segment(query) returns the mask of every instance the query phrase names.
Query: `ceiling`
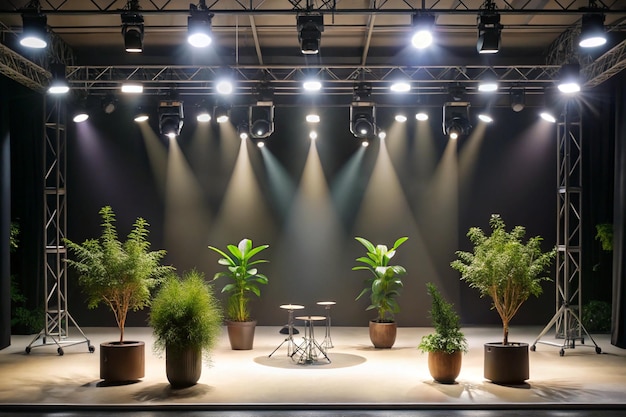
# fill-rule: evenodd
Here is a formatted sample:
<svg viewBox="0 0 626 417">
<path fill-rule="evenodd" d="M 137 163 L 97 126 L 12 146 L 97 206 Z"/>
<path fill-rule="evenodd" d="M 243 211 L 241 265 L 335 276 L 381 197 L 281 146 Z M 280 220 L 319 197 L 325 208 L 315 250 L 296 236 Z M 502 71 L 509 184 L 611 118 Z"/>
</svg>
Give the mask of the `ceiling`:
<svg viewBox="0 0 626 417">
<path fill-rule="evenodd" d="M 45 69 L 50 61 L 61 61 L 67 64 L 68 79 L 73 89 L 99 94 L 117 90 L 123 80 L 141 80 L 150 91 L 161 94 L 169 88 L 186 95 L 213 94 L 212 81 L 226 71 L 239 80 L 238 94 L 249 95 L 262 78 L 272 83 L 278 96 L 298 96 L 300 79 L 311 73 L 323 77 L 325 94 L 350 97 L 356 80 L 372 81 L 374 94 L 387 95 L 389 81 L 399 76 L 412 79 L 412 94 L 444 94 L 449 84 L 461 84 L 472 94 L 480 78 L 489 73 L 500 78 L 502 92 L 520 86 L 531 94 L 540 94 L 557 79 L 560 64 L 579 60 L 589 87 L 598 85 L 626 67 L 626 0 L 595 0 L 591 4 L 604 9 L 606 26 L 611 36 L 608 45 L 591 55 L 579 53 L 575 42 L 583 12 L 590 4 L 589 0 L 494 0 L 503 26 L 500 53 L 488 56 L 476 52 L 477 18 L 483 7 L 483 0 L 216 0 L 206 2 L 213 15 L 212 26 L 215 40 L 208 50 L 192 51 L 185 43 L 190 2 L 183 0 L 138 0 L 145 23 L 144 52 L 130 55 L 124 51 L 120 14 L 127 0 L 41 0 L 40 5 L 51 31 L 56 35 L 53 47 L 43 56 L 36 56 L 15 44 L 15 37 L 21 30 L 21 10 L 32 2 L 25 0 L 5 0 L 0 3 L 0 26 L 3 30 L 0 67 L 3 73 L 34 88 L 42 88 L 50 75 Z M 303 12 L 323 14 L 324 23 L 319 55 L 305 56 L 300 52 L 295 16 Z M 424 52 L 410 46 L 411 15 L 420 10 L 434 14 L 436 21 L 436 44 Z"/>
</svg>

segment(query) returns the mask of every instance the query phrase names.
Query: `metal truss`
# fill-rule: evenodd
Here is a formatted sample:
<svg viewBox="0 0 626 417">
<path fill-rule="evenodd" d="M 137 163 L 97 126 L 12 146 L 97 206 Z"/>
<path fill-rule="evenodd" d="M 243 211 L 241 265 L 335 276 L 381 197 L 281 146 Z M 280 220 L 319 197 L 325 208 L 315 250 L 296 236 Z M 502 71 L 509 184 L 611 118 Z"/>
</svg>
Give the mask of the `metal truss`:
<svg viewBox="0 0 626 417">
<path fill-rule="evenodd" d="M 384 13 L 405 14 L 412 11 L 425 11 L 435 14 L 478 14 L 483 11 L 484 0 L 457 0 L 447 9 L 438 8 L 441 0 L 392 2 L 386 1 L 372 1 L 369 8 L 359 8 L 351 7 L 351 2 L 331 0 L 289 0 L 290 8 L 267 9 L 267 2 L 260 0 L 243 1 L 239 0 L 213 0 L 206 5 L 213 14 L 242 14 L 253 15 L 257 14 L 292 15 L 305 11 L 335 14 L 367 14 Z M 124 0 L 102 0 L 76 1 L 66 0 L 62 1 L 40 0 L 41 11 L 48 15 L 63 14 L 118 14 L 127 2 Z M 580 4 L 570 0 L 564 1 L 556 0 L 551 2 L 552 8 L 540 9 L 534 8 L 536 2 L 528 1 L 495 0 L 496 8 L 500 14 L 549 15 L 560 14 L 581 14 Z M 141 3 L 141 14 L 160 13 L 188 14 L 189 8 L 180 9 L 181 2 L 146 0 Z M 626 12 L 621 0 L 595 0 L 606 14 Z M 6 5 L 0 6 L 0 12 L 19 12 L 28 4 L 28 0 L 7 0 Z"/>
<path fill-rule="evenodd" d="M 588 66 L 582 69 L 581 71 L 586 81 L 585 85 L 589 87 L 594 87 L 599 85 L 626 68 L 626 39 L 606 53 L 601 56 Z"/>
<path fill-rule="evenodd" d="M 83 332 L 71 316 L 68 309 L 67 286 L 67 249 L 64 242 L 67 224 L 66 183 L 66 146 L 67 136 L 65 124 L 66 116 L 65 102 L 59 99 L 46 103 L 46 113 L 43 157 L 44 179 L 44 211 L 43 215 L 44 253 L 45 322 L 44 327 L 24 350 L 29 354 L 32 348 L 53 345 L 57 347 L 57 354 L 64 355 L 63 347 L 86 343 L 89 351 L 93 352 L 94 348 Z M 68 340 L 70 323 L 82 334 L 82 340 L 74 341 Z"/>
<path fill-rule="evenodd" d="M 580 319 L 582 308 L 582 178 L 583 169 L 582 162 L 582 141 L 581 104 L 574 100 L 570 100 L 565 104 L 557 125 L 557 227 L 556 284 L 556 313 L 533 343 L 530 349 L 535 352 L 537 342 L 560 347 L 559 353 L 562 357 L 567 349 L 575 349 L 577 340 L 584 347 L 585 335 L 590 339 L 596 352 L 601 353 L 600 348 L 584 327 Z M 563 343 L 559 344 L 540 340 L 554 326 L 557 338 L 563 339 Z"/>
</svg>

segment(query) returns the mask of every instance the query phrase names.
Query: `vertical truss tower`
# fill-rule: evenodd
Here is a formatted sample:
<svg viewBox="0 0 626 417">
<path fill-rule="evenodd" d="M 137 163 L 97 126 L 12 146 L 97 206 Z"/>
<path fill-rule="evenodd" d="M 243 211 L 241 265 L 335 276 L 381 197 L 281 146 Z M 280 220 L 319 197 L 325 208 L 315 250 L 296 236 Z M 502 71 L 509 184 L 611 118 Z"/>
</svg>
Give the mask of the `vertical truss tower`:
<svg viewBox="0 0 626 417">
<path fill-rule="evenodd" d="M 24 350 L 29 354 L 32 348 L 50 345 L 56 345 L 58 355 L 64 355 L 63 346 L 70 346 L 82 343 L 86 343 L 90 352 L 95 350 L 83 332 L 73 319 L 68 310 L 67 289 L 67 266 L 66 262 L 67 250 L 63 240 L 66 235 L 67 218 L 66 191 L 66 113 L 65 102 L 58 98 L 51 102 L 46 100 L 45 110 L 46 114 L 43 150 L 43 167 L 44 171 L 43 188 L 44 207 L 43 211 L 44 261 L 45 319 L 44 327 Z M 68 339 L 70 322 L 82 334 L 82 340 L 72 341 Z"/>
<path fill-rule="evenodd" d="M 557 227 L 556 284 L 556 313 L 542 331 L 530 347 L 531 351 L 535 351 L 537 342 L 560 347 L 559 353 L 562 357 L 567 349 L 575 349 L 577 340 L 584 347 L 585 335 L 592 341 L 597 354 L 601 353 L 601 350 L 584 327 L 580 319 L 582 308 L 582 154 L 582 139 L 581 104 L 575 100 L 568 100 L 564 107 L 557 124 Z M 557 339 L 563 339 L 563 343 L 546 342 L 540 340 L 554 325 Z"/>
</svg>

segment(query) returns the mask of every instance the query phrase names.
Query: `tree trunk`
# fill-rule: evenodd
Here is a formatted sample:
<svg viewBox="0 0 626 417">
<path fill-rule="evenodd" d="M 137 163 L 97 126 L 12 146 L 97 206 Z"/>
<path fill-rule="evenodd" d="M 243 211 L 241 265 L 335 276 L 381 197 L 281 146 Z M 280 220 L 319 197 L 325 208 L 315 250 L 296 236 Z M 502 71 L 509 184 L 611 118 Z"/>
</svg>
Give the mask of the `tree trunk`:
<svg viewBox="0 0 626 417">
<path fill-rule="evenodd" d="M 509 328 L 509 324 L 508 320 L 503 320 L 503 345 L 508 345 L 508 338 Z"/>
</svg>

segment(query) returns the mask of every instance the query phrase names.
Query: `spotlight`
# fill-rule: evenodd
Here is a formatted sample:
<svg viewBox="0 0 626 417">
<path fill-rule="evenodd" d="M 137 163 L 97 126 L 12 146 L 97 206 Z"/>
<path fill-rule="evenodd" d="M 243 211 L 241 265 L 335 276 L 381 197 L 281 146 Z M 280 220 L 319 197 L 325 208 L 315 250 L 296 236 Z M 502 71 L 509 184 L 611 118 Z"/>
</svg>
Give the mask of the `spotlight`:
<svg viewBox="0 0 626 417">
<path fill-rule="evenodd" d="M 225 123 L 229 121 L 230 105 L 229 105 L 225 103 L 221 103 L 221 104 L 216 105 L 214 109 L 214 118 L 217 122 L 218 123 Z"/>
<path fill-rule="evenodd" d="M 103 111 L 107 114 L 111 114 L 116 110 L 117 106 L 117 100 L 114 95 L 110 94 L 108 94 L 102 99 L 102 103 L 101 103 Z"/>
<path fill-rule="evenodd" d="M 89 115 L 87 111 L 86 104 L 82 101 L 77 107 L 74 113 L 72 118 L 73 122 L 77 123 L 81 123 L 84 122 L 89 119 Z"/>
<path fill-rule="evenodd" d="M 393 92 L 400 93 L 410 92 L 409 91 L 411 90 L 411 86 L 410 82 L 402 80 L 400 80 L 393 82 L 389 89 Z"/>
<path fill-rule="evenodd" d="M 561 67 L 560 72 L 560 76 L 561 80 L 558 86 L 559 91 L 566 94 L 570 94 L 574 93 L 579 92 L 581 88 L 579 82 L 580 68 L 579 64 L 575 63 L 565 64 Z"/>
<path fill-rule="evenodd" d="M 197 111 L 196 115 L 196 119 L 197 121 L 202 123 L 206 123 L 211 121 L 211 115 L 206 106 L 204 105 L 199 105 Z"/>
<path fill-rule="evenodd" d="M 230 79 L 221 79 L 216 82 L 216 90 L 219 94 L 224 95 L 228 95 L 232 93 L 234 88 L 232 83 Z"/>
<path fill-rule="evenodd" d="M 406 115 L 402 114 L 396 114 L 394 118 L 397 122 L 401 123 L 405 123 L 407 120 L 407 119 Z"/>
<path fill-rule="evenodd" d="M 159 103 L 158 111 L 159 119 L 159 132 L 164 135 L 172 139 L 179 135 L 183 126 L 184 119 L 183 108 L 183 102 L 176 100 L 166 100 Z"/>
<path fill-rule="evenodd" d="M 356 101 L 351 104 L 350 109 L 350 131 L 356 138 L 364 139 L 374 137 L 376 133 L 375 114 L 375 107 L 374 103 L 366 102 L 360 102 Z"/>
<path fill-rule="evenodd" d="M 250 106 L 249 111 L 249 124 L 251 137 L 257 139 L 264 139 L 270 136 L 274 130 L 274 107 L 273 102 L 269 101 L 265 102 L 260 101 L 254 106 Z"/>
<path fill-rule="evenodd" d="M 44 15 L 39 13 L 39 6 L 37 3 L 37 7 L 31 9 L 22 14 L 23 30 L 20 40 L 21 45 L 28 48 L 39 49 L 47 48 L 47 17 Z"/>
<path fill-rule="evenodd" d="M 486 123 L 491 123 L 493 122 L 493 118 L 488 114 L 486 113 L 482 113 L 478 115 L 478 118 L 482 121 Z"/>
<path fill-rule="evenodd" d="M 605 15 L 598 13 L 596 14 L 585 14 L 582 16 L 581 29 L 579 40 L 579 46 L 583 48 L 590 48 L 604 45 L 607 41 L 607 39 L 604 24 Z"/>
<path fill-rule="evenodd" d="M 237 133 L 241 140 L 245 140 L 248 139 L 249 135 L 249 128 L 247 123 L 240 123 L 237 127 Z"/>
<path fill-rule="evenodd" d="M 198 5 L 190 4 L 190 14 L 188 18 L 188 43 L 193 46 L 199 48 L 203 48 L 208 46 L 212 43 L 211 26 L 211 22 L 213 14 L 209 13 L 205 0 L 200 0 Z"/>
<path fill-rule="evenodd" d="M 309 92 L 316 92 L 320 90 L 321 90 L 322 84 L 319 80 L 313 79 L 308 79 L 303 82 L 303 89 Z"/>
<path fill-rule="evenodd" d="M 301 47 L 302 54 L 309 55 L 319 54 L 319 51 L 321 38 L 321 34 L 324 30 L 323 14 L 305 14 L 297 16 L 297 23 L 298 37 Z"/>
<path fill-rule="evenodd" d="M 147 121 L 149 117 L 148 113 L 144 111 L 141 107 L 138 107 L 135 112 L 134 117 L 134 121 L 139 123 Z"/>
<path fill-rule="evenodd" d="M 423 111 L 418 111 L 415 116 L 416 120 L 421 121 L 425 121 L 429 119 L 429 117 L 427 113 Z"/>
<path fill-rule="evenodd" d="M 502 25 L 500 23 L 500 15 L 495 11 L 496 7 L 492 0 L 485 0 L 484 10 L 479 17 L 478 30 L 477 51 L 481 54 L 493 54 L 499 52 Z"/>
<path fill-rule="evenodd" d="M 556 118 L 553 114 L 548 111 L 543 111 L 540 113 L 540 117 L 544 120 L 551 123 L 556 123 Z"/>
<path fill-rule="evenodd" d="M 65 65 L 61 63 L 55 63 L 51 65 L 50 71 L 52 75 L 52 78 L 48 89 L 48 93 L 53 94 L 66 94 L 69 90 L 69 86 L 66 78 L 65 71 Z"/>
<path fill-rule="evenodd" d="M 309 134 L 309 138 L 312 140 L 316 140 L 318 136 L 317 132 L 313 131 L 312 130 Z"/>
<path fill-rule="evenodd" d="M 318 123 L 320 122 L 320 118 L 319 114 L 313 113 L 311 113 L 306 115 L 306 122 L 311 123 Z"/>
<path fill-rule="evenodd" d="M 523 88 L 517 88 L 511 89 L 510 96 L 510 103 L 511 107 L 514 112 L 519 112 L 523 110 L 525 106 L 525 92 Z"/>
<path fill-rule="evenodd" d="M 472 126 L 469 121 L 469 112 L 470 102 L 446 102 L 443 107 L 443 130 L 444 134 L 449 136 L 450 139 L 456 139 L 469 134 Z"/>
<path fill-rule="evenodd" d="M 412 43 L 415 48 L 420 49 L 424 49 L 431 45 L 433 41 L 432 29 L 435 23 L 435 17 L 427 14 L 414 14 L 412 17 L 412 24 L 414 31 L 412 38 Z"/>
<path fill-rule="evenodd" d="M 478 91 L 483 92 L 488 92 L 486 93 L 494 92 L 498 90 L 498 84 L 497 80 L 491 77 L 487 77 L 479 82 L 478 89 Z"/>
<path fill-rule="evenodd" d="M 122 33 L 124 38 L 125 48 L 126 52 L 133 53 L 141 53 L 143 50 L 144 26 L 144 18 L 139 12 L 140 7 L 137 0 L 128 0 L 125 10 L 121 15 L 122 25 Z"/>
<path fill-rule="evenodd" d="M 123 93 L 130 94 L 141 94 L 143 91 L 143 85 L 138 83 L 125 83 L 121 85 L 121 90 Z"/>
</svg>

